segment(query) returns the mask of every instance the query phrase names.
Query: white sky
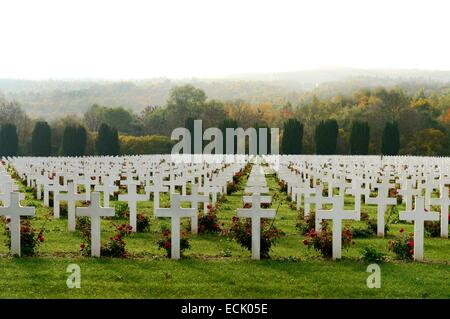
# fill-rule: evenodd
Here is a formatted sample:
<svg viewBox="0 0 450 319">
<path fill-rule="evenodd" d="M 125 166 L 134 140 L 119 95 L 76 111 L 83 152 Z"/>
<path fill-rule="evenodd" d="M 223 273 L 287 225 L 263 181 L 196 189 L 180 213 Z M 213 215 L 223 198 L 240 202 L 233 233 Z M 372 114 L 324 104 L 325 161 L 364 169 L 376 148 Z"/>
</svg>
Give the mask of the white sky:
<svg viewBox="0 0 450 319">
<path fill-rule="evenodd" d="M 424 0 L 353 0 L 270 1 L 258 0 L 160 0 L 156 1 L 118 0 L 0 0 L 0 78 L 133 78 L 211 76 L 255 72 L 295 71 L 330 66 L 341 66 L 365 68 L 391 68 L 450 69 L 450 0 Z"/>
</svg>

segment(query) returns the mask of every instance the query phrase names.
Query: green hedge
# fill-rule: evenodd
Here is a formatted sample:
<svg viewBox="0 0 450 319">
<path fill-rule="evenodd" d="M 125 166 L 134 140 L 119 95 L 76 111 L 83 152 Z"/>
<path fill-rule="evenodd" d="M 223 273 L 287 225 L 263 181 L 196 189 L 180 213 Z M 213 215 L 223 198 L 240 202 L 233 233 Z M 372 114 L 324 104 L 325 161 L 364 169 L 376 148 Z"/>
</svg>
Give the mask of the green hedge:
<svg viewBox="0 0 450 319">
<path fill-rule="evenodd" d="M 123 136 L 123 135 L 119 137 L 120 141 L 120 146 L 121 154 L 127 155 L 146 154 L 170 154 L 173 146 L 177 142 L 171 140 L 166 136 L 153 135 L 141 136 Z"/>
</svg>

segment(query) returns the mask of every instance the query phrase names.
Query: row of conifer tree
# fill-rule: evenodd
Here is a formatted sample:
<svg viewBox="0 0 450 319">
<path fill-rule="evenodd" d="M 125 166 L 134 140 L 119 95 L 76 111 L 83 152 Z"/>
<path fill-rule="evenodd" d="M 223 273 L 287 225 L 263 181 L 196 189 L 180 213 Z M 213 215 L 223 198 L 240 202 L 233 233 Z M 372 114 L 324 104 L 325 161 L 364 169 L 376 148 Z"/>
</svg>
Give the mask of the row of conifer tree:
<svg viewBox="0 0 450 319">
<path fill-rule="evenodd" d="M 316 127 L 314 140 L 316 148 L 316 155 L 336 154 L 336 150 L 339 131 L 338 122 L 333 119 L 320 122 Z M 64 130 L 61 148 L 61 156 L 80 156 L 85 154 L 87 139 L 87 132 L 84 126 L 78 125 L 67 125 Z M 303 125 L 298 119 L 289 119 L 284 124 L 280 144 L 282 154 L 302 154 Z M 120 155 L 119 135 L 117 130 L 104 123 L 100 125 L 96 139 L 96 151 L 98 155 Z M 51 128 L 47 122 L 37 122 L 32 132 L 31 147 L 31 156 L 51 156 Z M 350 154 L 355 155 L 367 155 L 369 151 L 369 144 L 370 128 L 368 123 L 356 121 L 352 125 L 350 139 Z M 16 126 L 8 123 L 0 126 L 0 156 L 18 156 L 19 142 Z M 384 130 L 381 143 L 381 153 L 385 155 L 397 155 L 400 148 L 400 139 L 398 126 L 396 122 L 387 122 Z M 236 128 L 237 123 L 224 123 L 221 128 L 224 132 L 226 127 Z M 187 121 L 186 127 L 192 130 L 193 121 Z"/>
</svg>

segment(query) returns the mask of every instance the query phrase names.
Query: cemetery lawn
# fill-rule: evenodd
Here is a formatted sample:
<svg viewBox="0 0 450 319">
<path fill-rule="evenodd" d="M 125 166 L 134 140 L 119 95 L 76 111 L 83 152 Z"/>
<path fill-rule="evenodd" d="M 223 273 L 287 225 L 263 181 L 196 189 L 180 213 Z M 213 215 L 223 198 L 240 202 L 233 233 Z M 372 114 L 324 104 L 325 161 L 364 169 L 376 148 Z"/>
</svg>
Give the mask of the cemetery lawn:
<svg viewBox="0 0 450 319">
<path fill-rule="evenodd" d="M 168 226 L 171 220 L 152 217 L 152 202 L 139 203 L 137 210 L 151 216 L 151 226 L 149 232 L 133 234 L 125 239 L 129 257 L 122 259 L 82 257 L 79 250 L 82 238 L 79 232 L 71 233 L 67 232 L 67 219 L 47 219 L 51 209 L 43 207 L 42 202 L 34 199 L 31 190 L 21 185 L 21 191 L 26 192 L 26 199 L 21 205 L 36 205 L 37 216 L 32 222 L 37 229 L 45 223 L 45 241 L 39 248 L 37 257 L 9 258 L 3 223 L 0 224 L 0 298 L 450 298 L 450 243 L 448 239 L 425 237 L 425 262 L 408 262 L 396 260 L 394 255 L 387 249 L 389 239 L 398 234 L 400 227 L 411 233 L 414 225 L 403 223 L 393 223 L 386 238 L 355 239 L 357 244 L 342 252 L 342 261 L 325 260 L 320 255 L 302 244 L 303 238 L 295 228 L 298 212 L 290 206 L 285 193 L 280 193 L 274 176 L 268 175 L 267 180 L 272 196 L 276 193 L 272 207 L 278 208 L 275 225 L 286 234 L 272 250 L 270 260 L 251 261 L 250 252 L 241 248 L 239 244 L 223 236 L 210 234 L 189 237 L 192 248 L 186 251 L 180 262 L 167 259 L 155 243 L 161 234 L 161 226 Z M 360 261 L 361 249 L 369 244 L 388 256 L 388 260 L 381 264 L 381 289 L 367 289 L 366 280 L 370 274 L 366 271 L 368 263 Z M 225 228 L 229 227 L 232 217 L 236 215 L 236 208 L 242 207 L 242 190 L 226 197 L 218 210 L 218 215 Z M 66 283 L 68 275 L 65 268 L 73 262 L 81 267 L 81 289 L 68 289 Z M 104 242 L 115 233 L 113 226 L 126 221 L 114 218 L 102 220 L 102 238 Z M 363 206 L 363 210 L 373 218 L 376 214 L 376 206 Z M 343 225 L 362 226 L 362 221 L 344 221 Z M 168 204 L 168 197 L 164 194 L 161 205 Z M 351 207 L 352 203 L 350 196 L 346 200 L 346 207 Z"/>
</svg>

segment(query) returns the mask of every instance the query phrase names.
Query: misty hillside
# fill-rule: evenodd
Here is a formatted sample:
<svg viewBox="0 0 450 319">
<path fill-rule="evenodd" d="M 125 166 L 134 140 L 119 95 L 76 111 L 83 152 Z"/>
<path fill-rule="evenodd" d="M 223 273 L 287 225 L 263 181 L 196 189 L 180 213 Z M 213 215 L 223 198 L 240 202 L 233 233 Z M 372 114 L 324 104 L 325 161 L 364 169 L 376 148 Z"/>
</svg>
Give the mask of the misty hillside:
<svg viewBox="0 0 450 319">
<path fill-rule="evenodd" d="M 223 101 L 241 99 L 251 103 L 271 102 L 275 104 L 283 104 L 289 101 L 294 103 L 314 94 L 320 97 L 327 98 L 339 94 L 347 95 L 357 89 L 381 86 L 387 87 L 399 86 L 410 92 L 415 91 L 419 88 L 438 90 L 450 88 L 450 71 L 392 70 L 327 69 L 321 70 L 267 74 L 259 74 L 239 75 L 217 79 L 193 79 L 177 80 L 161 79 L 120 81 L 104 80 L 49 80 L 41 81 L 0 79 L 0 98 L 18 101 L 31 117 L 43 117 L 51 119 L 71 113 L 76 114 L 82 114 L 92 103 L 111 107 L 122 106 L 138 112 L 149 105 L 160 106 L 164 104 L 171 89 L 175 86 L 189 83 L 204 90 L 209 98 Z"/>
</svg>

